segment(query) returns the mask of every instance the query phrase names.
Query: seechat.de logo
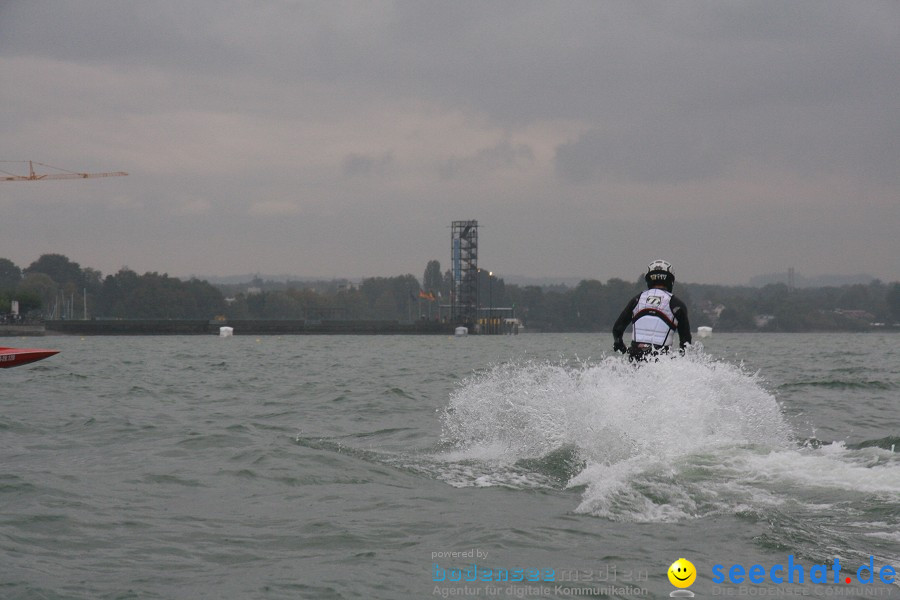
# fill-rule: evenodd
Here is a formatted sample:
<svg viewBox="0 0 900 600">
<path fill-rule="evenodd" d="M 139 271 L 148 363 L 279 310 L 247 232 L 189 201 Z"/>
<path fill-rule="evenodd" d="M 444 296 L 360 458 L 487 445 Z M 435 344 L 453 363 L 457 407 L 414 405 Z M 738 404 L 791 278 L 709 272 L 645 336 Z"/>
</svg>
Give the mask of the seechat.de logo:
<svg viewBox="0 0 900 600">
<path fill-rule="evenodd" d="M 889 564 L 876 568 L 873 556 L 869 556 L 868 564 L 863 564 L 855 569 L 855 578 L 848 574 L 854 571 L 842 573 L 840 560 L 835 557 L 830 568 L 825 564 L 816 564 L 807 569 L 802 563 L 796 562 L 794 555 L 789 555 L 786 564 L 775 564 L 767 568 L 758 564 L 747 566 L 737 563 L 727 567 L 716 563 L 712 568 L 712 582 L 718 584 L 727 582 L 732 584 L 797 583 L 832 584 L 871 584 L 877 579 L 884 584 L 891 584 L 895 582 L 896 569 Z"/>
</svg>

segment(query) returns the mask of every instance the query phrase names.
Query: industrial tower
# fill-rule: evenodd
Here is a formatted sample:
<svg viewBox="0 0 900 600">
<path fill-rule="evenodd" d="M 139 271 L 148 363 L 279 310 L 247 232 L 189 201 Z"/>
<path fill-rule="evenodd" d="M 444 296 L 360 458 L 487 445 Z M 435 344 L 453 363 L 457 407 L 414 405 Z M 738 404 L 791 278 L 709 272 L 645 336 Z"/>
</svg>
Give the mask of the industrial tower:
<svg viewBox="0 0 900 600">
<path fill-rule="evenodd" d="M 478 283 L 478 224 L 476 220 L 453 221 L 451 228 L 451 268 L 453 281 L 451 295 L 451 316 L 456 324 L 474 325 L 477 317 Z"/>
</svg>

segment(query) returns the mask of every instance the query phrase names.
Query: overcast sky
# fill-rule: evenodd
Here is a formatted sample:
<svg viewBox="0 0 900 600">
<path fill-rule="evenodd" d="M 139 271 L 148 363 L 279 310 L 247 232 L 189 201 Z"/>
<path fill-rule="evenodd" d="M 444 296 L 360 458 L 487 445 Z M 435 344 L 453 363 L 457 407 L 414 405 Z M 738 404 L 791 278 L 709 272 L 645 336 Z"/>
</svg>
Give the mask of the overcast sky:
<svg viewBox="0 0 900 600">
<path fill-rule="evenodd" d="M 24 267 L 45 253 L 59 253 L 108 275 L 126 267 L 178 276 L 257 273 L 331 277 L 417 275 L 431 258 L 449 268 L 451 220 L 478 219 L 481 265 L 502 275 L 634 279 L 654 257 L 669 259 L 682 282 L 740 284 L 761 273 L 795 271 L 805 276 L 868 273 L 889 282 L 900 279 L 900 1 L 558 1 L 494 0 L 307 2 L 283 0 L 0 0 L 0 161 L 33 160 L 78 172 L 128 171 L 129 177 L 35 182 L 0 182 L 0 255 Z M 25 174 L 27 165 L 3 162 L 2 171 Z"/>
</svg>

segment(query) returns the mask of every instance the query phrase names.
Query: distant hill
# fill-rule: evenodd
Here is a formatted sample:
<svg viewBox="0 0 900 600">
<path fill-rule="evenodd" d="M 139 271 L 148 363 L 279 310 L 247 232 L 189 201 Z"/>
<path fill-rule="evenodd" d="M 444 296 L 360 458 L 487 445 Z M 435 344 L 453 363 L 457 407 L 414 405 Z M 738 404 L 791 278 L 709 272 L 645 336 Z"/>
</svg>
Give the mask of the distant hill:
<svg viewBox="0 0 900 600">
<path fill-rule="evenodd" d="M 195 278 L 206 281 L 214 285 L 231 285 L 250 284 L 256 280 L 271 283 L 304 282 L 349 281 L 357 283 L 363 278 L 358 279 L 339 277 L 310 277 L 297 275 L 253 273 L 249 274 L 222 276 L 214 276 L 192 275 L 185 279 Z M 574 288 L 586 277 L 532 277 L 521 275 L 502 275 L 505 283 L 520 286 L 537 286 L 541 287 L 552 286 L 562 286 Z"/>
<path fill-rule="evenodd" d="M 800 274 L 795 274 L 794 279 L 794 284 L 798 288 L 837 287 L 848 285 L 854 285 L 858 284 L 867 285 L 877 278 L 868 274 L 842 275 L 821 275 L 813 277 L 805 277 Z M 788 284 L 788 273 L 783 272 L 781 273 L 774 273 L 756 276 L 750 279 L 749 285 L 752 287 L 762 287 L 766 285 L 779 283 Z"/>
<path fill-rule="evenodd" d="M 277 282 L 281 283 L 290 282 L 310 282 L 333 281 L 351 281 L 347 278 L 335 277 L 307 277 L 281 274 L 277 275 L 273 275 L 258 273 L 250 274 L 224 276 L 212 276 L 192 275 L 187 278 L 194 278 L 207 281 L 214 285 L 230 285 L 249 284 L 257 280 L 264 282 Z"/>
<path fill-rule="evenodd" d="M 249 284 L 255 280 L 274 283 L 346 281 L 357 282 L 361 279 L 337 277 L 312 277 L 292 275 L 252 273 L 248 274 L 225 276 L 210 276 L 192 275 L 186 279 L 194 278 L 207 281 L 214 285 L 228 285 Z M 834 287 L 859 284 L 867 285 L 877 278 L 868 274 L 842 275 L 820 275 L 812 277 L 806 277 L 798 273 L 795 277 L 795 285 L 799 288 Z M 552 286 L 563 286 L 574 289 L 585 277 L 538 277 L 514 274 L 502 274 L 505 283 L 522 287 L 531 286 L 547 287 Z M 782 272 L 754 276 L 749 281 L 749 287 L 761 287 L 777 283 L 788 284 L 788 273 Z"/>
</svg>

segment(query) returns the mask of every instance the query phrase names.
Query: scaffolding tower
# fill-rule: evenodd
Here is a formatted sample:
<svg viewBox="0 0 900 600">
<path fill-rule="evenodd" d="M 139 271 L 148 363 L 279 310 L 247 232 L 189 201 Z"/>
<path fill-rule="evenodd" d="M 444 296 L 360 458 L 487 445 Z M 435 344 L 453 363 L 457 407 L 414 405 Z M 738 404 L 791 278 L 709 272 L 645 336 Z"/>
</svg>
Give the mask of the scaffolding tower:
<svg viewBox="0 0 900 600">
<path fill-rule="evenodd" d="M 455 323 L 472 326 L 476 321 L 477 317 L 478 285 L 478 224 L 476 220 L 453 221 L 451 228 L 451 258 L 453 286 L 451 293 L 451 315 Z"/>
</svg>

